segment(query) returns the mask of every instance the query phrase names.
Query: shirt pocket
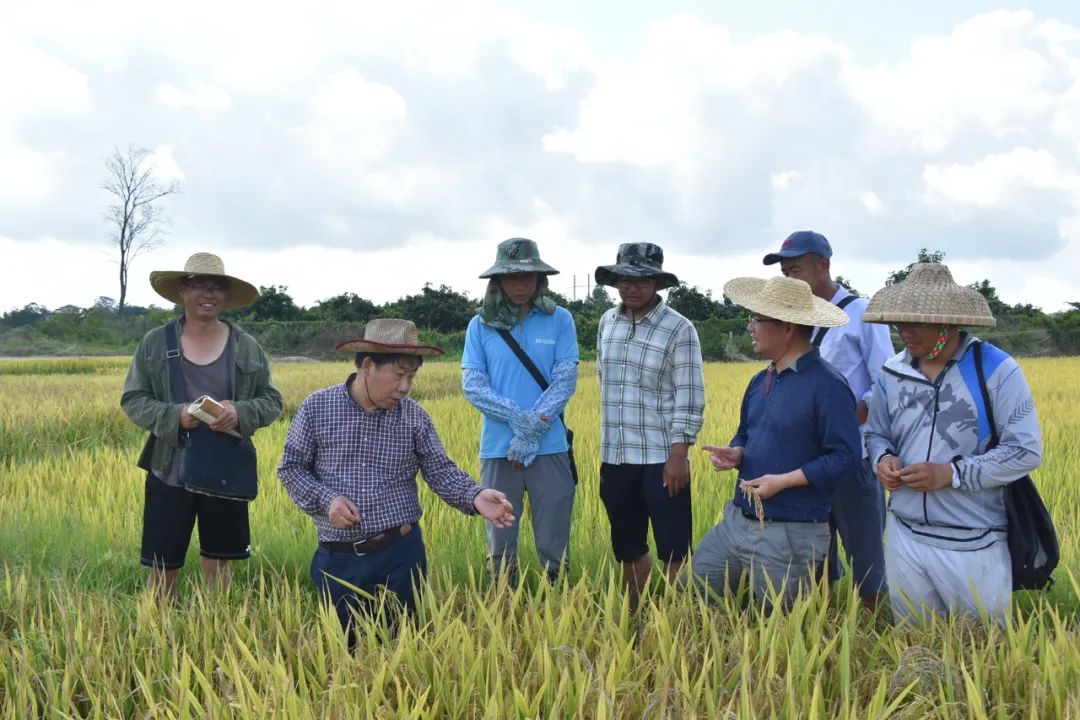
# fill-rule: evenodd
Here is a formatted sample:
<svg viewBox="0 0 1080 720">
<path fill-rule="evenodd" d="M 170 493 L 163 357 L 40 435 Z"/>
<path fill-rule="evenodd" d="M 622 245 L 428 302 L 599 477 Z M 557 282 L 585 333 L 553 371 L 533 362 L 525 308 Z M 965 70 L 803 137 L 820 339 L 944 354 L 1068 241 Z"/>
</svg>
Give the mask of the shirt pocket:
<svg viewBox="0 0 1080 720">
<path fill-rule="evenodd" d="M 154 353 L 146 356 L 144 364 L 146 374 L 154 397 L 168 402 L 172 402 L 171 391 L 168 397 L 165 396 L 165 391 L 166 383 L 165 378 L 168 373 L 168 367 L 166 359 L 163 354 L 158 354 Z"/>
<path fill-rule="evenodd" d="M 232 389 L 233 398 L 239 400 L 251 399 L 255 394 L 259 374 L 263 367 L 262 363 L 259 359 L 251 357 L 239 357 L 236 363 L 235 385 Z"/>
<path fill-rule="evenodd" d="M 655 391 L 660 389 L 662 377 L 667 358 L 664 348 L 647 343 L 631 340 L 629 353 L 639 374 L 638 380 L 642 388 Z"/>
</svg>

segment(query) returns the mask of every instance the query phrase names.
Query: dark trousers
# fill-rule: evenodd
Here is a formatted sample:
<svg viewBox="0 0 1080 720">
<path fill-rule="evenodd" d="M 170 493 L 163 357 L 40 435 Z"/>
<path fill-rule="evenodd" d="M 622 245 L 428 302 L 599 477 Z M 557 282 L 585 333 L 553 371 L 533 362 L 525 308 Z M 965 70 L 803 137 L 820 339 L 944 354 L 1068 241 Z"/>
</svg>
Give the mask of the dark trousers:
<svg viewBox="0 0 1080 720">
<path fill-rule="evenodd" d="M 399 612 L 411 613 L 415 611 L 414 585 L 418 586 L 427 571 L 426 555 L 420 527 L 416 526 L 412 531 L 391 545 L 375 553 L 362 556 L 345 552 L 333 552 L 321 547 L 316 550 L 311 563 L 311 577 L 316 586 L 335 609 L 342 627 L 348 635 L 351 648 L 355 645 L 355 638 L 352 629 L 354 613 L 374 613 L 378 607 L 380 593 L 386 592 L 387 609 L 395 615 Z M 349 587 L 337 582 L 335 577 L 371 595 L 374 599 L 359 594 Z"/>
<path fill-rule="evenodd" d="M 839 579 L 842 570 L 836 538 L 838 532 L 842 541 L 852 569 L 853 579 L 862 597 L 870 597 L 887 592 L 883 542 L 885 511 L 884 492 L 868 462 L 865 458 L 859 464 L 850 481 L 842 484 L 833 497 L 832 508 L 832 523 L 834 528 L 829 549 L 829 580 Z"/>
</svg>

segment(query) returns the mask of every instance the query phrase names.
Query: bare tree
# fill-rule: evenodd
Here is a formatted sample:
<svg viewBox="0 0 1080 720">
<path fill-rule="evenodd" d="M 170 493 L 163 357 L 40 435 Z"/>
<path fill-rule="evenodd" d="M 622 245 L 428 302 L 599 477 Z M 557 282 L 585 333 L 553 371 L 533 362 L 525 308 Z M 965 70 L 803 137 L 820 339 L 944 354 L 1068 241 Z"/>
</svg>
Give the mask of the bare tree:
<svg viewBox="0 0 1080 720">
<path fill-rule="evenodd" d="M 155 165 L 150 156 L 150 151 L 145 148 L 129 146 L 125 154 L 115 147 L 111 156 L 106 159 L 107 180 L 100 187 L 116 199 L 106 207 L 104 215 L 110 226 L 110 242 L 116 245 L 119 252 L 119 268 L 120 292 L 117 307 L 119 317 L 123 317 L 127 292 L 129 267 L 135 258 L 160 246 L 163 240 L 160 226 L 165 220 L 156 202 L 165 197 L 180 192 L 179 181 L 173 180 L 164 184 L 157 178 Z"/>
</svg>

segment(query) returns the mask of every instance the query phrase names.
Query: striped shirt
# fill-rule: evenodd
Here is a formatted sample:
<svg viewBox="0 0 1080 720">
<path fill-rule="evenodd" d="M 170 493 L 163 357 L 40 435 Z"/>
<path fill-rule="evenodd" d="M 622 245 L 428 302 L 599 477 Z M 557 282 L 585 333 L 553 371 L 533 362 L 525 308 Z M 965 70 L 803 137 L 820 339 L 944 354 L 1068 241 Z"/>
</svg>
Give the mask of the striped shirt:
<svg viewBox="0 0 1080 720">
<path fill-rule="evenodd" d="M 698 336 L 692 323 L 661 300 L 645 317 L 633 322 L 623 313 L 621 305 L 606 312 L 600 320 L 597 338 L 597 366 L 600 379 L 601 407 L 601 461 L 613 464 L 653 464 L 667 462 L 672 443 L 694 443 L 702 426 L 705 400 L 702 357 Z"/>
<path fill-rule="evenodd" d="M 428 413 L 415 401 L 405 396 L 392 410 L 366 411 L 348 394 L 355 372 L 343 383 L 313 393 L 302 403 L 289 429 L 277 474 L 294 504 L 313 518 L 320 541 L 358 541 L 405 523 L 416 523 L 422 515 L 416 481 L 418 471 L 437 495 L 466 514 L 476 514 L 473 503 L 481 488 L 464 472 L 457 468 L 447 455 Z M 359 509 L 360 523 L 345 530 L 331 526 L 327 514 L 332 501 L 343 494 Z"/>
</svg>

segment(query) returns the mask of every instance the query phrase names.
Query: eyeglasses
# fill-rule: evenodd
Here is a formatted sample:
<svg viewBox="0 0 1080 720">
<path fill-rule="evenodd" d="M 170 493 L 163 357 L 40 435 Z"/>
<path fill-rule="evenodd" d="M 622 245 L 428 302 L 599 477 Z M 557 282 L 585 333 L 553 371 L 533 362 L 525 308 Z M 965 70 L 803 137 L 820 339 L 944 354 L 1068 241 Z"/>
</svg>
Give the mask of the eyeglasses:
<svg viewBox="0 0 1080 720">
<path fill-rule="evenodd" d="M 195 279 L 185 281 L 185 286 L 198 291 L 216 291 L 223 292 L 228 289 L 228 284 L 226 280 L 208 279 Z"/>
<path fill-rule="evenodd" d="M 617 286 L 621 288 L 628 288 L 633 287 L 639 289 L 643 289 L 656 279 L 652 278 L 624 277 L 619 277 L 617 281 Z"/>
<path fill-rule="evenodd" d="M 752 313 L 747 316 L 747 325 L 755 325 L 766 322 L 779 322 L 777 319 Z"/>
</svg>

